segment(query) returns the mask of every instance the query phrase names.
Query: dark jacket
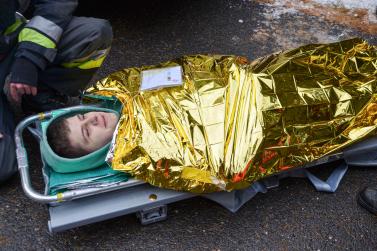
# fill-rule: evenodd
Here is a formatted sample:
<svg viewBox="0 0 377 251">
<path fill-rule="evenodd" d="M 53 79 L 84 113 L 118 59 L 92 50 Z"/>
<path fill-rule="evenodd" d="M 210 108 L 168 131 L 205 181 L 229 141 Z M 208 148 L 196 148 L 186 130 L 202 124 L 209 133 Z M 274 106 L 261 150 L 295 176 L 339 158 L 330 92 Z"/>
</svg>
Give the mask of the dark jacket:
<svg viewBox="0 0 377 251">
<path fill-rule="evenodd" d="M 43 70 L 56 59 L 57 45 L 64 30 L 71 20 L 78 3 L 78 0 L 36 0 L 32 1 L 26 0 L 0 0 L 0 54 L 5 54 L 18 43 L 14 61 L 11 70 L 11 82 L 22 83 L 37 87 L 38 71 Z M 33 4 L 34 10 L 33 15 L 29 22 L 25 23 L 20 15 L 15 15 L 16 11 L 22 12 L 26 10 L 29 4 Z"/>
</svg>

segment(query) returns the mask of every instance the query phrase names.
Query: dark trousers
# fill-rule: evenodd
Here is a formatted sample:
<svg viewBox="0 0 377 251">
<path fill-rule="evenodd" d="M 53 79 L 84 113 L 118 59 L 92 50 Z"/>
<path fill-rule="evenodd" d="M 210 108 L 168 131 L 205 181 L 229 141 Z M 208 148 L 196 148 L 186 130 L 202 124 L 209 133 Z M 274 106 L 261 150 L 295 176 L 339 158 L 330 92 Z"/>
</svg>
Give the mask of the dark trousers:
<svg viewBox="0 0 377 251">
<path fill-rule="evenodd" d="M 23 97 L 23 102 L 29 102 L 34 104 L 40 104 L 40 110 L 44 110 L 44 106 L 50 97 L 63 94 L 71 96 L 75 96 L 79 95 L 81 91 L 85 89 L 98 68 L 82 69 L 75 67 L 68 68 L 63 66 L 65 63 L 78 62 L 85 62 L 85 60 L 89 60 L 104 51 L 108 51 L 110 47 L 112 39 L 112 30 L 108 20 L 84 17 L 74 17 L 68 26 L 64 31 L 60 40 L 57 46 L 57 55 L 53 63 L 43 71 L 39 72 L 38 77 L 38 94 L 35 96 L 28 95 Z M 14 133 L 15 127 L 14 120 L 10 105 L 5 96 L 3 90 L 6 77 L 9 73 L 16 50 L 16 45 L 0 62 L 0 133 L 4 135 L 0 142 L 0 183 L 8 178 L 17 171 L 14 139 Z M 47 103 L 47 109 L 52 109 Z"/>
</svg>

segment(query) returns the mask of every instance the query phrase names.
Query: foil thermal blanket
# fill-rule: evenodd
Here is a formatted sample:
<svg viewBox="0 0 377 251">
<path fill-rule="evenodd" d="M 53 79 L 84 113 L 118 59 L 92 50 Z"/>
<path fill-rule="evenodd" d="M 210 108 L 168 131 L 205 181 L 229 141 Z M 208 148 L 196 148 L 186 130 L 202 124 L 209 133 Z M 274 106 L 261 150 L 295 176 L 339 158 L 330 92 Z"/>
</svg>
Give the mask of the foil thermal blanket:
<svg viewBox="0 0 377 251">
<path fill-rule="evenodd" d="M 155 186 L 200 193 L 245 188 L 255 181 L 270 175 L 297 167 L 342 149 L 357 141 L 376 134 L 377 122 L 377 48 L 358 38 L 330 44 L 312 44 L 270 55 L 250 62 L 245 57 L 214 55 L 201 55 L 185 56 L 159 65 L 125 69 L 111 74 L 86 91 L 87 93 L 105 96 L 116 96 L 123 104 L 122 113 L 108 158 L 113 169 L 124 171 Z M 142 89 L 143 73 L 153 80 L 154 72 L 149 70 L 161 70 L 158 85 Z M 180 68 L 181 80 L 174 80 L 167 69 Z M 164 86 L 163 78 L 168 84 Z"/>
</svg>

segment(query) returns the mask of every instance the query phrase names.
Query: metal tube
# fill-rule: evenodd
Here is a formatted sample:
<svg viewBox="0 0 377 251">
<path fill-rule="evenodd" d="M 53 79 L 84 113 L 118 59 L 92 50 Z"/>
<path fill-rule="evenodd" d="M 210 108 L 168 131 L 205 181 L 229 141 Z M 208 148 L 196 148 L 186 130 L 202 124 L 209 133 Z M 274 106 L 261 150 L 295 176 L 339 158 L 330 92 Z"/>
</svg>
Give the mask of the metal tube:
<svg viewBox="0 0 377 251">
<path fill-rule="evenodd" d="M 33 200 L 43 203 L 47 203 L 59 200 L 57 196 L 48 196 L 41 194 L 34 190 L 31 184 L 27 154 L 24 144 L 22 136 L 23 131 L 25 128 L 39 119 L 39 115 L 35 115 L 27 118 L 19 123 L 16 128 L 15 133 L 16 155 L 17 157 L 18 169 L 20 173 L 22 187 L 26 195 Z M 45 116 L 46 118 L 51 117 L 51 113 L 46 113 Z"/>
</svg>

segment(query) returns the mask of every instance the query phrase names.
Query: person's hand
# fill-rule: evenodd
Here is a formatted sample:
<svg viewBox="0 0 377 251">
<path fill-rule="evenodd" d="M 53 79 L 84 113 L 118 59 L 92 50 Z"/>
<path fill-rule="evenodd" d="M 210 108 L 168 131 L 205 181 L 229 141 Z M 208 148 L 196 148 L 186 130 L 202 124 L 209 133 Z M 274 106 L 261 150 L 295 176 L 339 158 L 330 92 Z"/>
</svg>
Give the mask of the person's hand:
<svg viewBox="0 0 377 251">
<path fill-rule="evenodd" d="M 31 86 L 26 84 L 18 83 L 10 83 L 9 88 L 11 98 L 16 102 L 20 102 L 21 99 L 24 94 L 29 95 L 33 95 L 34 97 L 37 93 L 37 87 Z"/>
<path fill-rule="evenodd" d="M 0 141 L 3 137 L 3 135 L 0 131 Z"/>
</svg>

